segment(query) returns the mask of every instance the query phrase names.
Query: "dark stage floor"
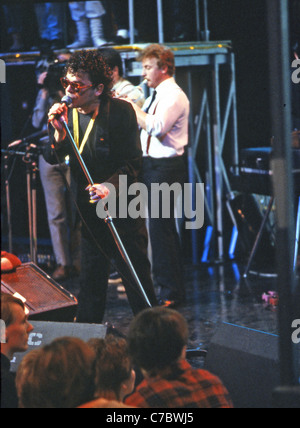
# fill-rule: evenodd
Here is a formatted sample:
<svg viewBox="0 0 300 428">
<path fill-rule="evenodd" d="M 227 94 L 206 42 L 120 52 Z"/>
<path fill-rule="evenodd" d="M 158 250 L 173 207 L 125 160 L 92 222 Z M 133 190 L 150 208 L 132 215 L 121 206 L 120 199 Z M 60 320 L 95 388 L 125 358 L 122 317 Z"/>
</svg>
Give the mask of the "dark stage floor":
<svg viewBox="0 0 300 428">
<path fill-rule="evenodd" d="M 207 349 L 213 336 L 223 322 L 233 324 L 273 334 L 278 334 L 278 308 L 272 305 L 268 305 L 263 301 L 262 294 L 277 290 L 277 279 L 271 268 L 268 273 L 258 269 L 256 273 L 249 273 L 247 279 L 244 278 L 245 266 L 246 262 L 227 261 L 222 264 L 212 264 L 202 263 L 196 266 L 185 263 L 186 302 L 176 309 L 185 316 L 189 326 L 190 332 L 189 349 Z M 113 326 L 121 333 L 126 335 L 133 316 L 125 292 L 119 292 L 116 284 L 109 284 L 107 298 L 106 310 L 103 322 Z M 49 242 L 39 242 L 39 252 L 47 255 L 38 255 L 38 266 L 45 272 L 50 275 L 54 268 L 54 259 Z M 79 290 L 79 281 L 77 276 L 60 282 L 61 286 L 77 297 Z M 15 245 L 15 252 L 23 263 L 29 262 L 30 258 L 26 251 L 27 247 L 25 242 L 19 240 Z M 298 268 L 298 281 L 299 279 L 299 266 Z"/>
<path fill-rule="evenodd" d="M 190 332 L 189 348 L 195 349 L 197 348 L 206 349 L 212 337 L 215 333 L 220 323 L 225 322 L 231 323 L 270 333 L 277 334 L 277 308 L 265 304 L 262 299 L 263 293 L 276 290 L 276 278 L 260 278 L 256 275 L 250 275 L 247 280 L 243 279 L 244 266 L 239 266 L 232 262 L 215 266 L 202 265 L 198 267 L 186 265 L 185 270 L 185 278 L 187 293 L 187 302 L 178 309 L 188 321 Z M 120 332 L 126 335 L 130 323 L 133 317 L 125 293 L 117 292 L 117 285 L 111 284 L 108 289 L 107 305 L 104 322 L 112 325 Z M 70 279 L 60 284 L 77 297 L 78 291 L 78 280 Z"/>
</svg>

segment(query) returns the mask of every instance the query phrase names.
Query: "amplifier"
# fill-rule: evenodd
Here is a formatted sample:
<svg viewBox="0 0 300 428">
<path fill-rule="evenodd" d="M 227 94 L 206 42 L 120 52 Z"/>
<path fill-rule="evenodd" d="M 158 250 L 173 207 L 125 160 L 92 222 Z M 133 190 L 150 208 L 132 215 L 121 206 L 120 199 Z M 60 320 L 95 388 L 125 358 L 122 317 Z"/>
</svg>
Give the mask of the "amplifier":
<svg viewBox="0 0 300 428">
<path fill-rule="evenodd" d="M 45 321 L 73 321 L 76 314 L 77 304 L 77 299 L 65 289 L 58 284 L 48 275 L 33 263 L 24 263 L 13 272 L 7 273 L 1 275 L 1 292 L 14 295 L 23 301 L 29 314 L 29 319 Z"/>
<path fill-rule="evenodd" d="M 240 175 L 232 177 L 232 182 L 231 182 L 233 190 L 241 192 L 265 195 L 273 195 L 273 184 L 272 180 L 273 174 L 271 167 L 272 153 L 272 147 L 260 147 L 258 148 L 250 148 L 241 150 L 240 159 Z M 293 165 L 293 175 L 296 195 L 300 195 L 300 149 L 292 149 Z"/>
<path fill-rule="evenodd" d="M 264 175 L 272 175 L 271 166 L 272 154 L 273 152 L 271 147 L 264 147 L 260 148 L 253 148 L 243 149 L 241 152 L 241 173 L 252 173 Z M 294 173 L 300 172 L 300 149 L 292 149 L 293 169 Z"/>
<path fill-rule="evenodd" d="M 109 326 L 100 324 L 84 324 L 68 322 L 57 322 L 33 321 L 32 322 L 34 329 L 29 335 L 28 344 L 28 350 L 23 353 L 15 353 L 13 358 L 11 361 L 11 371 L 15 373 L 24 355 L 33 350 L 44 346 L 51 343 L 54 340 L 61 337 L 74 337 L 79 338 L 86 342 L 90 339 L 95 338 L 105 338 L 111 331 Z"/>
</svg>

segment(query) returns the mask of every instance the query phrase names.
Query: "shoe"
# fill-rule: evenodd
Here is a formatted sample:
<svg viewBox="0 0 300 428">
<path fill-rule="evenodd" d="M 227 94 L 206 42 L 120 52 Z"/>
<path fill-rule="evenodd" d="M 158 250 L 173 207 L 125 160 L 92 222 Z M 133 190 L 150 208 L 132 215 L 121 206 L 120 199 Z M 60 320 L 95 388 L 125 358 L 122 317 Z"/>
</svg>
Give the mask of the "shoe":
<svg viewBox="0 0 300 428">
<path fill-rule="evenodd" d="M 123 39 L 129 39 L 129 31 L 126 29 L 120 29 L 117 31 L 117 35 L 116 36 Z"/>
<path fill-rule="evenodd" d="M 66 279 L 70 277 L 70 268 L 71 267 L 67 266 L 58 265 L 54 272 L 53 271 L 52 278 L 56 281 L 61 281 Z"/>
<path fill-rule="evenodd" d="M 115 44 L 121 45 L 128 44 L 129 44 L 129 31 L 125 29 L 121 29 L 120 31 L 119 29 L 114 39 Z"/>
<path fill-rule="evenodd" d="M 85 39 L 87 40 L 78 40 L 74 42 L 71 44 L 67 45 L 67 48 L 70 49 L 80 49 L 93 46 L 93 42 L 89 39 Z"/>
<path fill-rule="evenodd" d="M 86 18 L 82 18 L 78 21 L 76 21 L 77 35 L 77 39 L 71 44 L 67 45 L 68 50 L 69 49 L 79 49 L 87 47 L 92 47 L 93 43 L 90 37 L 90 35 L 89 20 Z"/>
<path fill-rule="evenodd" d="M 24 44 L 20 43 L 16 43 L 16 41 L 9 49 L 8 51 L 11 52 L 20 52 L 24 50 Z"/>
<path fill-rule="evenodd" d="M 90 21 L 90 25 L 91 35 L 93 41 L 94 47 L 99 48 L 107 44 L 107 40 L 104 37 L 104 30 L 103 23 L 101 19 L 102 18 L 92 18 L 88 21 Z"/>
</svg>

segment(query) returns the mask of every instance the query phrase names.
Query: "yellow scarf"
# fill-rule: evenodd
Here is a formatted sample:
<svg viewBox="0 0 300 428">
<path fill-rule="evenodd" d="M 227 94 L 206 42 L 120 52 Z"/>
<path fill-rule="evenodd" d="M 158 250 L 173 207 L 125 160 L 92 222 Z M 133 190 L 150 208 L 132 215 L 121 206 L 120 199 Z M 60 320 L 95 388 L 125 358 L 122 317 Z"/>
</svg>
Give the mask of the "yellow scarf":
<svg viewBox="0 0 300 428">
<path fill-rule="evenodd" d="M 74 139 L 79 150 L 80 155 L 81 154 L 84 148 L 90 134 L 93 128 L 95 121 L 96 118 L 98 114 L 98 109 L 96 109 L 91 119 L 87 128 L 83 139 L 80 145 L 79 136 L 79 117 L 77 109 L 73 109 L 73 123 L 74 135 Z"/>
</svg>

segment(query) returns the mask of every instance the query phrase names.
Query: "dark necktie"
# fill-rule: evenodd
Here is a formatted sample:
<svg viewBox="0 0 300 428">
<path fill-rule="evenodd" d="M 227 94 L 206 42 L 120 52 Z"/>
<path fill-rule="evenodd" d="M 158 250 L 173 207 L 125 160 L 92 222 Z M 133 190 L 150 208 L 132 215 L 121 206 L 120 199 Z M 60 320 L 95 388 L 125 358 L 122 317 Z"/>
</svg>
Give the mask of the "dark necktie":
<svg viewBox="0 0 300 428">
<path fill-rule="evenodd" d="M 150 108 L 152 105 L 156 97 L 157 93 L 155 90 L 153 92 L 151 101 L 148 107 L 146 108 L 145 113 L 148 113 L 150 109 Z"/>
<path fill-rule="evenodd" d="M 157 93 L 155 90 L 153 92 L 151 101 L 149 105 L 145 111 L 145 113 L 148 113 L 156 97 Z M 148 137 L 146 147 L 146 153 L 149 154 L 149 151 L 151 139 L 151 134 L 149 134 Z M 156 111 L 156 108 L 155 109 Z"/>
</svg>

